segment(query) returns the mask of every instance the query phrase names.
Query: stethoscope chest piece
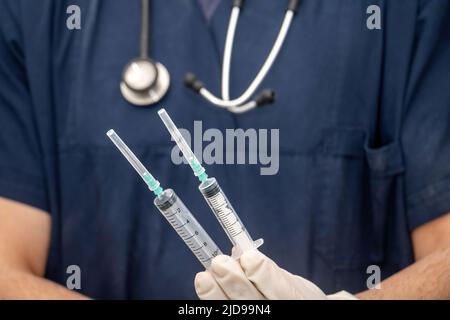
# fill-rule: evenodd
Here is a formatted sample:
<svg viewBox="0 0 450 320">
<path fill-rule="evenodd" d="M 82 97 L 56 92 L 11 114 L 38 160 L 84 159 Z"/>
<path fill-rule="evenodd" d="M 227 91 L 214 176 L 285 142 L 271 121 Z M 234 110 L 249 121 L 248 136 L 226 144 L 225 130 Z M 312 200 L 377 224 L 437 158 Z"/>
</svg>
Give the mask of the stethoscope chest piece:
<svg viewBox="0 0 450 320">
<path fill-rule="evenodd" d="M 121 92 L 123 96 L 129 103 L 140 106 L 145 106 L 154 104 L 160 101 L 165 95 L 168 90 L 170 83 L 170 77 L 169 73 L 164 65 L 147 58 L 135 58 L 126 65 L 122 74 L 122 80 L 120 84 Z"/>
</svg>

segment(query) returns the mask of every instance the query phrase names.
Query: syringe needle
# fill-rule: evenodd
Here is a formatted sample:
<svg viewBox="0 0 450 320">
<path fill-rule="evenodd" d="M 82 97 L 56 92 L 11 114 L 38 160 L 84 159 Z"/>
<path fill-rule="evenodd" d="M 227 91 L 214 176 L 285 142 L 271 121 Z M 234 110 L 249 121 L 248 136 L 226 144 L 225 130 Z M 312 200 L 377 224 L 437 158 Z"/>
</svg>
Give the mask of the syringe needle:
<svg viewBox="0 0 450 320">
<path fill-rule="evenodd" d="M 198 178 L 201 182 L 205 181 L 208 177 L 205 170 L 202 166 L 182 135 L 164 108 L 163 108 L 158 111 L 158 114 L 171 135 L 173 140 L 174 140 L 181 151 L 186 160 L 191 167 L 194 173 Z"/>
<path fill-rule="evenodd" d="M 122 140 L 115 132 L 112 128 L 107 133 L 107 135 L 117 148 L 133 167 L 136 171 L 141 177 L 148 186 L 151 191 L 156 195 L 160 195 L 163 191 L 158 180 L 155 179 L 135 155 Z"/>
</svg>

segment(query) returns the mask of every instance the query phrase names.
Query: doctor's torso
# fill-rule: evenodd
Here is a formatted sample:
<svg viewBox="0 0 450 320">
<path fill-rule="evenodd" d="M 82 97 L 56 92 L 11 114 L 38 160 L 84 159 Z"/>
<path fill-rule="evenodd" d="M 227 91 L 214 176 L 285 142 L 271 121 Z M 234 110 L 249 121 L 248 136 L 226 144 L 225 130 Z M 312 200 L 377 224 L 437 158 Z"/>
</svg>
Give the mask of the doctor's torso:
<svg viewBox="0 0 450 320">
<path fill-rule="evenodd" d="M 261 87 L 273 88 L 277 94 L 274 104 L 238 116 L 210 105 L 183 85 L 183 74 L 193 70 L 215 93 L 219 92 L 222 55 L 230 11 L 229 1 L 222 1 L 207 23 L 196 1 L 152 1 L 149 53 L 170 71 L 171 86 L 167 95 L 157 106 L 137 107 L 128 104 L 120 94 L 119 85 L 123 68 L 139 51 L 140 1 L 29 1 L 21 29 L 33 106 L 45 160 L 46 187 L 53 226 L 47 276 L 65 284 L 67 266 L 76 264 L 82 269 L 82 291 L 93 297 L 120 298 L 194 298 L 193 278 L 202 267 L 154 207 L 153 196 L 105 136 L 107 129 L 114 128 L 164 186 L 173 188 L 226 254 L 232 247 L 197 189 L 198 183 L 187 165 L 174 165 L 171 158 L 173 143 L 155 111 L 164 106 L 178 125 L 194 133 L 194 121 L 202 121 L 203 132 L 209 129 L 279 129 L 279 161 L 277 174 L 261 175 L 261 164 L 206 164 L 209 174 L 217 178 L 251 235 L 266 240 L 261 250 L 290 272 L 304 276 L 328 292 L 344 289 L 354 291 L 365 289 L 367 265 L 382 265 L 385 277 L 413 261 L 403 201 L 401 149 L 396 134 L 402 116 L 409 59 L 411 55 L 417 1 L 376 1 L 386 14 L 381 30 L 367 28 L 367 1 L 303 1 L 279 55 Z M 231 66 L 230 89 L 232 97 L 241 94 L 261 67 L 278 33 L 285 9 L 285 1 L 249 0 L 242 11 L 236 32 Z M 65 27 L 66 7 L 76 3 L 81 9 L 81 30 L 69 30 Z M 389 240 L 396 241 L 403 250 L 385 245 Z"/>
</svg>

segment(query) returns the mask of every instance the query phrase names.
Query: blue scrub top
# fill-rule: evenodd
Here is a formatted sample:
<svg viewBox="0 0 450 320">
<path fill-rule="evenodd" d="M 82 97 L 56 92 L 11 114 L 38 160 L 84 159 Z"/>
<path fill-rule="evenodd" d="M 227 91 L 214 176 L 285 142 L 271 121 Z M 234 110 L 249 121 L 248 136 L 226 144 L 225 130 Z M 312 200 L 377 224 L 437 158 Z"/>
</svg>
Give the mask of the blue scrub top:
<svg viewBox="0 0 450 320">
<path fill-rule="evenodd" d="M 280 161 L 278 175 L 262 176 L 258 165 L 207 165 L 208 173 L 217 178 L 253 237 L 266 239 L 261 250 L 284 268 L 311 280 L 328 293 L 343 289 L 355 292 L 366 289 L 367 266 L 380 265 L 383 279 L 414 262 L 410 231 L 450 210 L 450 2 L 441 0 L 367 1 L 304 0 L 280 54 L 262 87 L 271 87 L 277 91 L 276 104 L 237 116 L 212 106 L 182 85 L 183 74 L 192 70 L 215 92 L 219 92 L 221 60 L 230 10 L 230 1 L 222 1 L 207 23 L 196 0 L 153 0 L 150 54 L 167 66 L 173 80 L 169 93 L 157 106 L 142 108 L 129 105 L 120 95 L 119 86 L 123 66 L 138 53 L 140 1 L 107 1 L 89 0 L 47 1 L 3 0 L 0 6 L 0 195 L 48 211 L 52 218 L 51 244 L 46 276 L 65 285 L 68 265 L 79 265 L 82 271 L 81 292 L 95 298 L 195 298 L 193 278 L 203 268 L 154 207 L 153 196 L 104 134 L 113 127 L 165 186 L 172 186 L 224 251 L 229 253 L 231 245 L 197 189 L 198 183 L 188 166 L 171 163 L 172 142 L 155 111 L 163 105 L 179 126 L 192 130 L 194 120 L 203 120 L 203 129 L 252 128 L 280 128 Z M 242 12 L 237 29 L 231 69 L 231 96 L 238 96 L 253 78 L 270 50 L 284 15 L 285 1 L 248 0 Z M 66 8 L 73 3 L 81 7 L 81 30 L 66 29 Z M 369 30 L 366 25 L 368 5 L 379 4 L 382 16 L 381 30 Z"/>
</svg>

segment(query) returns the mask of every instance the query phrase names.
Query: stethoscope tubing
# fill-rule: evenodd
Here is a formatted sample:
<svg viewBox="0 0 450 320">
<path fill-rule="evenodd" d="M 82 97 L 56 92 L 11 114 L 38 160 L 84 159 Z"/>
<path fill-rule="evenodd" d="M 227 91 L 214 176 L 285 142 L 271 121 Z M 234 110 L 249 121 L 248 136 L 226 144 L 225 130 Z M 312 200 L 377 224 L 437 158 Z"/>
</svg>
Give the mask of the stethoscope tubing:
<svg viewBox="0 0 450 320">
<path fill-rule="evenodd" d="M 232 9 L 228 25 L 223 55 L 221 79 L 221 98 L 215 95 L 205 87 L 203 83 L 198 80 L 195 75 L 190 73 L 185 75 L 185 84 L 213 105 L 227 110 L 234 113 L 241 113 L 249 111 L 257 107 L 269 104 L 274 101 L 275 93 L 270 89 L 263 90 L 260 94 L 252 99 L 258 89 L 272 67 L 285 41 L 300 0 L 289 0 L 287 8 L 277 36 L 267 57 L 255 77 L 241 95 L 235 98 L 230 99 L 230 79 L 231 61 L 236 31 L 240 13 L 245 0 L 233 0 Z M 165 66 L 158 62 L 152 60 L 149 56 L 150 8 L 150 0 L 141 0 L 141 22 L 140 45 L 140 57 L 132 60 L 124 69 L 120 86 L 123 97 L 132 104 L 142 106 L 157 103 L 165 96 L 170 85 L 170 76 Z M 153 70 L 155 77 L 150 80 L 143 77 L 142 71 L 146 68 Z M 134 68 L 138 70 L 134 74 Z"/>
<path fill-rule="evenodd" d="M 290 28 L 295 11 L 287 10 L 277 37 L 271 50 L 263 65 L 254 79 L 242 95 L 237 98 L 231 100 L 218 98 L 207 89 L 204 87 L 199 91 L 200 95 L 213 104 L 223 108 L 238 107 L 250 99 L 254 94 L 270 70 L 280 51 L 285 41 L 285 39 Z M 229 29 L 227 33 L 227 39 L 224 52 L 223 66 L 222 70 L 224 71 L 222 77 L 223 81 L 222 86 L 222 91 L 227 95 L 223 95 L 225 99 L 229 94 L 229 82 L 231 55 L 233 39 L 237 22 L 233 22 L 238 19 L 240 9 L 234 6 L 233 10 L 237 13 L 231 15 Z"/>
<path fill-rule="evenodd" d="M 195 75 L 191 73 L 186 74 L 184 83 L 211 104 L 221 108 L 224 108 L 233 113 L 241 113 L 246 112 L 258 107 L 272 103 L 276 94 L 273 90 L 269 89 L 264 90 L 256 97 L 250 100 L 258 89 L 272 67 L 285 41 L 295 15 L 298 9 L 299 0 L 289 0 L 281 26 L 275 41 L 269 53 L 262 66 L 253 80 L 241 95 L 233 99 L 230 99 L 230 80 L 231 60 L 235 35 L 241 9 L 244 2 L 243 0 L 234 0 L 227 30 L 222 64 L 221 85 L 221 97 L 217 96 L 207 89 L 203 83 L 197 79 Z"/>
<path fill-rule="evenodd" d="M 222 66 L 222 82 L 221 80 L 222 88 L 222 99 L 227 101 L 230 99 L 229 94 L 229 86 L 231 63 L 231 59 L 236 29 L 238 20 L 239 19 L 240 9 L 239 7 L 233 7 L 230 17 L 229 23 L 229 27 L 227 32 L 224 50 L 224 54 Z"/>
</svg>

